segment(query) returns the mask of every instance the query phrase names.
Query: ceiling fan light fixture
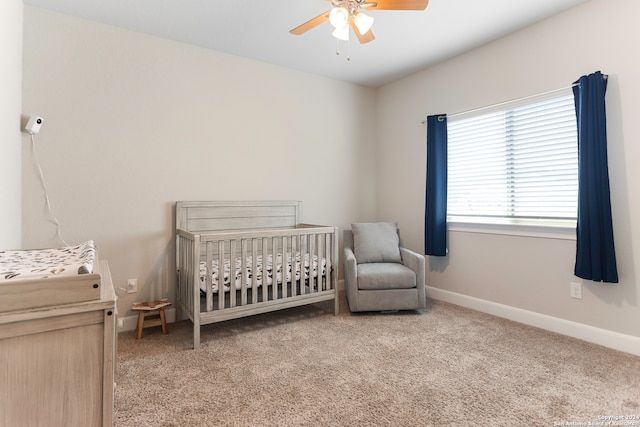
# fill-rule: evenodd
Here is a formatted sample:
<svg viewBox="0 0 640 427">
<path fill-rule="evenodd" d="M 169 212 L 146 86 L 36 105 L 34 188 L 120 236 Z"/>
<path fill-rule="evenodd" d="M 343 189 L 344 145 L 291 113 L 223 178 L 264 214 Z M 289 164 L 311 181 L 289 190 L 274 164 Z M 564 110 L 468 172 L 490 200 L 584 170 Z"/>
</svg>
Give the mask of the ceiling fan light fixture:
<svg viewBox="0 0 640 427">
<path fill-rule="evenodd" d="M 347 24 L 343 26 L 338 28 L 335 28 L 332 34 L 335 38 L 340 40 L 347 41 L 349 40 L 349 25 Z"/>
<path fill-rule="evenodd" d="M 345 7 L 336 7 L 331 10 L 329 18 L 330 22 L 334 27 L 337 30 L 343 27 L 348 24 L 349 12 Z"/>
<path fill-rule="evenodd" d="M 355 26 L 356 26 L 360 34 L 364 34 L 368 32 L 371 28 L 374 22 L 374 18 L 366 15 L 362 12 L 358 12 L 353 18 Z"/>
</svg>

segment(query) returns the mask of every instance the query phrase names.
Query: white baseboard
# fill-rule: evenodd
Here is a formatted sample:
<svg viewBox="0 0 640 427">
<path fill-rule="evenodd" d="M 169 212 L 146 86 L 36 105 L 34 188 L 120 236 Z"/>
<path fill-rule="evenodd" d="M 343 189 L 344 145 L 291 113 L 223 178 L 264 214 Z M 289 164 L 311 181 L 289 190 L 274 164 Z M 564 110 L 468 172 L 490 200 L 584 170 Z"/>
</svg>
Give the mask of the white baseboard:
<svg viewBox="0 0 640 427">
<path fill-rule="evenodd" d="M 429 298 L 450 303 L 536 327 L 575 338 L 624 352 L 640 356 L 640 337 L 632 336 L 603 329 L 534 312 L 465 295 L 433 287 L 427 286 L 427 293 Z"/>
<path fill-rule="evenodd" d="M 118 318 L 117 332 L 132 331 L 136 329 L 138 316 L 137 314 L 129 316 L 121 317 Z M 176 316 L 176 312 L 175 308 L 165 308 L 165 314 L 167 323 L 174 323 Z"/>
</svg>

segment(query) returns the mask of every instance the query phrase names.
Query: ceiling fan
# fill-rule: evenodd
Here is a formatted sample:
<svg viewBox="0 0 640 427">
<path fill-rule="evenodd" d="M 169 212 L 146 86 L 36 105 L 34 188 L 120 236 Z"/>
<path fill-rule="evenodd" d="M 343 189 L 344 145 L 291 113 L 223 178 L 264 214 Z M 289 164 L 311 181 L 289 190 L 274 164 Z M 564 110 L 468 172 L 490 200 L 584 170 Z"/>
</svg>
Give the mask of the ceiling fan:
<svg viewBox="0 0 640 427">
<path fill-rule="evenodd" d="M 369 11 L 378 10 L 425 10 L 430 0 L 324 0 L 331 3 L 334 7 L 330 10 L 323 13 L 293 29 L 289 32 L 295 35 L 301 35 L 321 24 L 329 20 L 334 28 L 332 35 L 340 40 L 348 40 L 349 36 L 349 29 L 352 28 L 360 43 L 367 43 L 375 39 L 371 29 L 373 22 L 373 18 L 366 15 L 359 10 L 361 9 Z"/>
</svg>

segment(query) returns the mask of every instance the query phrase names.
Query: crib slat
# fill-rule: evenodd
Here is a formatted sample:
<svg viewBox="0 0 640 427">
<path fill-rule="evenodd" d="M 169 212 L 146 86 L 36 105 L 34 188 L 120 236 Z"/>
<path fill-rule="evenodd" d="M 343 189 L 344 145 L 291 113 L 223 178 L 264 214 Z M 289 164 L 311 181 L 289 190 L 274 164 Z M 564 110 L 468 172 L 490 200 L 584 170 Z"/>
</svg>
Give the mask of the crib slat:
<svg viewBox="0 0 640 427">
<path fill-rule="evenodd" d="M 206 281 L 206 311 L 211 312 L 213 308 L 212 278 L 213 274 L 212 262 L 213 258 L 212 256 L 213 250 L 213 242 L 210 241 L 206 243 Z"/>
<path fill-rule="evenodd" d="M 279 287 L 277 277 L 277 268 L 278 264 L 277 260 L 278 252 L 278 240 L 275 236 L 270 240 L 272 240 L 272 248 L 271 252 L 272 260 L 272 295 L 273 293 L 272 299 L 276 300 L 279 299 L 278 294 L 278 289 Z"/>
<path fill-rule="evenodd" d="M 315 253 L 315 248 L 316 236 L 312 234 L 308 234 L 309 246 L 309 273 L 308 288 L 310 293 L 314 293 L 314 283 L 315 281 L 313 273 L 313 257 Z"/>
<path fill-rule="evenodd" d="M 323 291 L 322 282 L 323 282 L 322 277 L 322 260 L 324 256 L 324 239 L 325 235 L 321 233 L 316 234 L 317 244 L 317 267 L 316 272 L 317 270 L 316 276 L 317 292 Z"/>
<path fill-rule="evenodd" d="M 339 308 L 338 285 L 338 273 L 337 268 L 339 266 L 335 265 L 336 271 L 331 270 L 327 269 L 327 280 L 329 280 L 329 275 L 331 275 L 331 280 L 332 288 L 334 291 L 334 314 L 336 317 L 339 313 Z M 338 257 L 338 244 L 337 227 L 332 236 L 333 247 L 331 255 L 331 262 L 332 270 L 334 264 L 333 260 L 337 261 Z"/>
<path fill-rule="evenodd" d="M 317 266 L 317 271 L 318 291 L 324 290 L 324 282 L 322 274 L 322 262 L 325 258 L 326 252 L 326 234 L 322 233 L 318 235 L 320 249 L 319 249 L 317 258 L 318 258 Z"/>
<path fill-rule="evenodd" d="M 194 250 L 193 246 L 193 242 L 185 237 L 180 236 L 180 250 L 182 253 L 181 259 L 182 263 L 179 270 L 181 282 L 180 283 L 180 296 L 184 304 L 184 307 L 188 308 L 188 313 L 191 318 L 193 318 L 193 287 L 192 282 L 197 277 L 199 281 L 199 272 L 194 272 L 193 269 L 194 264 L 193 259 Z"/>
<path fill-rule="evenodd" d="M 199 265 L 201 253 L 200 245 L 201 241 L 200 236 L 196 235 L 192 243 L 193 258 L 190 265 L 194 266 L 192 274 L 193 280 L 190 284 L 191 296 L 190 295 L 191 303 L 190 308 L 194 326 L 193 334 L 194 348 L 198 348 L 200 341 L 200 324 L 201 320 L 200 313 L 200 293 L 199 282 L 200 278 Z"/>
<path fill-rule="evenodd" d="M 180 296 L 187 306 L 191 307 L 192 305 L 189 296 L 192 292 L 187 292 L 192 289 L 189 285 L 190 271 L 190 267 L 188 267 L 193 265 L 190 260 L 189 255 L 192 254 L 192 248 L 187 246 L 188 242 L 184 237 L 180 236 L 181 240 L 180 247 L 185 249 L 181 249 L 182 254 L 181 259 L 182 264 L 180 266 Z"/>
<path fill-rule="evenodd" d="M 305 283 L 305 262 L 307 251 L 307 246 L 308 242 L 307 239 L 307 235 L 301 235 L 300 240 L 301 240 L 300 247 L 300 292 L 299 290 L 300 295 L 306 294 Z"/>
<path fill-rule="evenodd" d="M 247 271 L 247 239 L 241 239 L 241 305 L 247 305 L 247 286 L 248 282 Z"/>
<path fill-rule="evenodd" d="M 230 262 L 230 307 L 236 307 L 236 263 L 235 261 L 237 257 L 236 250 L 236 239 L 232 239 L 230 242 L 230 252 L 229 256 Z"/>
<path fill-rule="evenodd" d="M 262 238 L 262 297 L 262 301 L 268 301 L 268 273 L 267 269 L 268 255 L 268 238 Z"/>
<path fill-rule="evenodd" d="M 323 248 L 322 259 L 324 259 L 325 263 L 325 267 L 326 269 L 327 257 L 328 253 L 327 253 L 329 245 L 328 239 L 328 235 L 326 234 L 322 234 L 323 242 Z M 323 273 L 322 266 L 320 262 L 321 260 L 319 259 L 318 275 L 323 279 L 321 279 L 322 289 L 323 291 L 327 289 L 326 283 L 328 283 L 328 280 L 324 280 L 325 278 Z M 325 270 L 323 271 L 327 271 L 329 270 Z"/>
<path fill-rule="evenodd" d="M 287 237 L 283 235 L 282 240 L 282 264 L 281 268 L 282 284 L 281 288 L 282 290 L 282 297 L 283 299 L 287 298 L 288 289 L 287 280 L 288 263 L 287 248 Z"/>
<path fill-rule="evenodd" d="M 178 273 L 178 280 L 177 284 L 178 288 L 178 297 L 180 301 L 182 301 L 185 306 L 191 306 L 184 290 L 187 285 L 189 276 L 188 274 L 187 267 L 191 265 L 188 260 L 188 256 L 191 252 L 191 249 L 186 246 L 187 244 L 186 239 L 180 235 L 176 237 L 180 240 L 177 245 L 178 257 L 177 265 Z"/>
<path fill-rule="evenodd" d="M 331 282 L 330 278 L 331 270 L 331 256 L 332 240 L 332 236 L 330 233 L 326 233 L 325 238 L 326 247 L 325 254 L 325 270 L 326 274 L 324 275 L 324 279 L 325 285 L 323 289 L 326 290 L 331 289 Z"/>
<path fill-rule="evenodd" d="M 326 235 L 323 233 L 318 235 L 318 244 L 317 259 L 316 276 L 317 292 L 320 292 L 324 290 L 324 286 L 323 282 L 324 282 L 322 274 L 322 269 L 323 259 L 325 258 L 326 246 Z"/>
<path fill-rule="evenodd" d="M 189 271 L 191 276 L 187 283 L 185 290 L 191 307 L 190 314 L 193 318 L 196 314 L 196 312 L 200 310 L 199 297 L 199 275 L 199 271 L 194 268 L 199 265 L 199 243 L 199 242 L 195 240 L 191 242 L 191 259 L 189 259 L 190 267 Z M 198 298 L 195 297 L 197 293 Z"/>
<path fill-rule="evenodd" d="M 297 253 L 299 249 L 299 235 L 294 235 L 296 236 L 292 236 L 292 245 L 291 249 L 292 259 L 292 268 L 291 289 L 292 295 L 294 298 L 297 294 L 297 288 L 296 284 L 297 274 Z"/>
<path fill-rule="evenodd" d="M 252 241 L 252 282 L 251 280 L 252 286 L 252 290 L 251 294 L 252 296 L 250 303 L 254 303 L 254 304 L 258 302 L 257 276 L 257 266 L 258 244 L 258 238 L 253 238 Z"/>
<path fill-rule="evenodd" d="M 225 270 L 225 255 L 224 240 L 219 240 L 218 243 L 218 309 L 223 310 L 225 306 L 224 278 Z"/>
<path fill-rule="evenodd" d="M 319 292 L 323 290 L 322 269 L 322 260 L 324 257 L 325 239 L 324 241 L 325 235 L 321 232 L 318 236 L 318 243 L 317 266 L 317 291 Z"/>
</svg>

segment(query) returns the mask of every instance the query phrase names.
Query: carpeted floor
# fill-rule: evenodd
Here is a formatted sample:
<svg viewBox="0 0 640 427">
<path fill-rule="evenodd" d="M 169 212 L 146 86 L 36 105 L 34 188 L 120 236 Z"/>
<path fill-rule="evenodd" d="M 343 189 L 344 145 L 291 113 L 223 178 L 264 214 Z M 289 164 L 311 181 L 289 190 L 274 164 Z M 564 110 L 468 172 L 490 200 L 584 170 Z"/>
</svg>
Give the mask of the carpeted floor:
<svg viewBox="0 0 640 427">
<path fill-rule="evenodd" d="M 135 341 L 133 331 L 119 334 L 115 400 L 115 426 L 536 426 L 591 425 L 640 425 L 640 358 L 442 302 L 431 302 L 427 311 L 386 314 L 350 314 L 343 299 L 340 316 L 333 316 L 331 303 L 302 307 L 202 327 L 202 344 L 199 350 L 191 350 L 192 324 L 186 321 L 170 326 L 170 335 L 162 335 L 160 328 L 145 329 L 143 339 Z"/>
</svg>

